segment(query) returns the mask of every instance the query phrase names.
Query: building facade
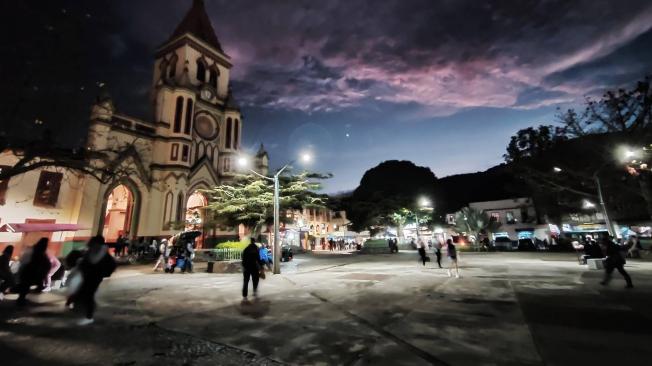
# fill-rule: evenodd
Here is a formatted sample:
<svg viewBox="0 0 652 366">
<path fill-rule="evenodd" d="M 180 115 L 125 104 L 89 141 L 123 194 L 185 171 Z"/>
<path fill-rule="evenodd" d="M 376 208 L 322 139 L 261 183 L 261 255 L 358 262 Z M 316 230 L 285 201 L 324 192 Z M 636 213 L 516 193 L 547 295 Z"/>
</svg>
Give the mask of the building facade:
<svg viewBox="0 0 652 366">
<path fill-rule="evenodd" d="M 171 36 L 156 50 L 151 91 L 152 120 L 144 120 L 123 114 L 115 108 L 108 93 L 103 93 L 92 107 L 87 143 L 88 150 L 132 151 L 116 162 L 116 169 L 131 172 L 127 175 L 120 175 L 108 183 L 103 183 L 90 177 L 54 168 L 35 170 L 0 183 L 0 244 L 17 243 L 32 243 L 39 237 L 49 237 L 57 249 L 75 242 L 83 242 L 93 235 L 103 234 L 110 243 L 122 234 L 132 237 L 158 237 L 171 235 L 190 224 L 195 228 L 200 227 L 208 200 L 201 190 L 230 181 L 235 173 L 236 156 L 240 153 L 243 127 L 242 115 L 229 86 L 231 59 L 224 51 L 214 31 L 201 0 L 195 0 L 191 8 Z M 265 175 L 268 168 L 268 157 L 261 144 L 253 167 Z M 11 153 L 5 152 L 0 155 L 0 166 L 13 166 L 18 158 Z M 214 235 L 232 235 L 237 233 L 214 231 Z"/>
</svg>

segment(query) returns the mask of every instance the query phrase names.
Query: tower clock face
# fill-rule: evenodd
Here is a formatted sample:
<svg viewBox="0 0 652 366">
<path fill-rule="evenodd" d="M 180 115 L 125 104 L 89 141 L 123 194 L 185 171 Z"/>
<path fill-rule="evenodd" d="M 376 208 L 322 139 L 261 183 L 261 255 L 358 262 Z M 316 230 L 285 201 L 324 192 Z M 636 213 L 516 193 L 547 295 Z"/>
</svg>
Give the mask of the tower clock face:
<svg viewBox="0 0 652 366">
<path fill-rule="evenodd" d="M 202 139 L 207 140 L 213 140 L 217 137 L 219 130 L 215 119 L 210 116 L 206 114 L 202 114 L 196 117 L 194 126 L 197 133 Z"/>
<path fill-rule="evenodd" d="M 208 101 L 209 99 L 210 101 L 213 97 L 213 93 L 209 88 L 205 88 L 201 90 L 201 98 Z"/>
</svg>

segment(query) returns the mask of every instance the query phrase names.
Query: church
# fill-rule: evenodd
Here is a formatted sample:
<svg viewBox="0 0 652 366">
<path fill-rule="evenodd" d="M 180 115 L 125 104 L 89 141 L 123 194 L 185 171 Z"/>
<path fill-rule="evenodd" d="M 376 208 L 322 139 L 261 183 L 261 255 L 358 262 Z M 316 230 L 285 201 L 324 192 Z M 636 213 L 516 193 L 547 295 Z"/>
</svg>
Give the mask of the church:
<svg viewBox="0 0 652 366">
<path fill-rule="evenodd" d="M 229 86 L 229 77 L 232 61 L 223 49 L 213 28 L 202 0 L 194 0 L 191 8 L 169 38 L 156 50 L 151 91 L 152 119 L 144 120 L 123 114 L 115 108 L 108 93 L 102 93 L 92 107 L 86 148 L 94 150 L 119 149 L 128 145 L 134 151 L 119 162 L 124 171 L 130 171 L 129 175 L 118 175 L 108 184 L 71 171 L 52 168 L 34 170 L 0 183 L 0 247 L 9 244 L 20 246 L 33 244 L 39 237 L 49 237 L 56 253 L 63 254 L 97 234 L 105 235 L 107 242 L 114 242 L 120 234 L 131 237 L 166 237 L 185 229 L 203 230 L 204 234 L 199 240 L 200 247 L 206 238 L 217 236 L 237 236 L 239 231 L 213 227 L 209 230 L 203 227 L 207 198 L 200 190 L 231 181 L 236 173 L 236 160 L 241 151 L 243 118 Z M 268 156 L 262 145 L 256 155 L 254 168 L 261 174 L 268 174 Z M 0 155 L 0 167 L 16 164 L 17 156 L 3 151 Z"/>
</svg>

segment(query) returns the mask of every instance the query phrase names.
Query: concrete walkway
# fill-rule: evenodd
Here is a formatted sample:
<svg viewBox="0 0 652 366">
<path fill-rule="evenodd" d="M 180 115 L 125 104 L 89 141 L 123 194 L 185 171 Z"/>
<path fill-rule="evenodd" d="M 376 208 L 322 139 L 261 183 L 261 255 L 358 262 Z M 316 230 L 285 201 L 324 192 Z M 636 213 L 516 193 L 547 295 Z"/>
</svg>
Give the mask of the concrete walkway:
<svg viewBox="0 0 652 366">
<path fill-rule="evenodd" d="M 418 263 L 416 252 L 402 252 L 397 255 L 320 254 L 299 256 L 292 262 L 283 264 L 283 274 L 261 281 L 260 298 L 250 304 L 240 304 L 241 274 L 177 274 L 151 273 L 149 267 L 124 267 L 103 284 L 98 297 L 99 307 L 97 323 L 87 328 L 74 327 L 72 314 L 63 312 L 62 294 L 33 295 L 35 305 L 25 310 L 16 310 L 11 297 L 0 304 L 0 352 L 10 357 L 12 365 L 64 364 L 150 365 L 259 364 L 285 363 L 303 365 L 515 365 L 642 364 L 652 357 L 650 342 L 652 338 L 651 295 L 652 263 L 630 262 L 627 267 L 637 288 L 624 290 L 624 281 L 616 274 L 610 288 L 599 286 L 602 273 L 578 265 L 573 255 L 548 253 L 493 253 L 461 254 L 462 279 L 450 278 L 430 262 L 425 268 Z"/>
</svg>

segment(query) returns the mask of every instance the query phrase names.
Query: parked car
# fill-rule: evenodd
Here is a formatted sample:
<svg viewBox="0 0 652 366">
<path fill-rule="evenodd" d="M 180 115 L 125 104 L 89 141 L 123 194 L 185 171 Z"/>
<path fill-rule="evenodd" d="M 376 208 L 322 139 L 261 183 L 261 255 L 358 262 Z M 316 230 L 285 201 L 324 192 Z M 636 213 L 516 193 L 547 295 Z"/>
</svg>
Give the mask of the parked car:
<svg viewBox="0 0 652 366">
<path fill-rule="evenodd" d="M 493 246 L 494 250 L 501 251 L 510 251 L 513 249 L 512 245 L 512 241 L 510 238 L 506 237 L 498 237 L 493 241 Z"/>
<path fill-rule="evenodd" d="M 538 249 L 537 248 L 532 239 L 519 239 L 518 242 L 518 250 L 521 251 L 535 251 Z"/>
</svg>

